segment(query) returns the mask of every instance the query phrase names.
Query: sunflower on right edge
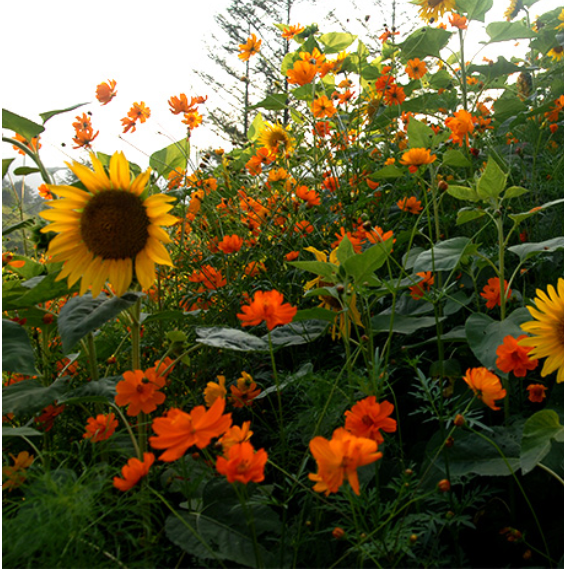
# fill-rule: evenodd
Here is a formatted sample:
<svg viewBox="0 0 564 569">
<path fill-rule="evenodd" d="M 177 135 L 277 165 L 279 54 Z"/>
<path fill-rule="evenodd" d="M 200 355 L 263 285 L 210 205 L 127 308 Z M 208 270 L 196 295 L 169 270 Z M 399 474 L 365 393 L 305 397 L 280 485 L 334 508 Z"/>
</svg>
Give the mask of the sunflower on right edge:
<svg viewBox="0 0 564 569">
<path fill-rule="evenodd" d="M 146 187 L 150 177 L 150 168 L 135 177 L 131 176 L 129 163 L 122 152 L 117 152 L 110 158 L 108 173 L 98 157 L 93 152 L 90 156 L 93 169 L 76 162 L 67 165 L 80 181 L 84 189 L 68 185 L 48 185 L 48 190 L 60 198 L 49 202 L 50 209 L 43 211 L 38 215 L 51 222 L 41 231 L 58 233 L 50 242 L 47 254 L 51 256 L 51 261 L 64 263 L 57 280 L 67 279 L 69 289 L 80 280 L 80 296 L 90 289 L 93 297 L 97 297 L 108 281 L 117 296 L 122 296 L 129 288 L 133 280 L 134 271 L 138 282 L 145 289 L 151 288 L 156 278 L 155 264 L 174 266 L 164 243 L 171 243 L 170 235 L 161 227 L 174 225 L 178 219 L 168 213 L 173 207 L 174 197 L 160 193 L 147 196 Z"/>
<path fill-rule="evenodd" d="M 556 289 L 553 285 L 548 285 L 547 290 L 548 294 L 539 289 L 536 290 L 535 307 L 529 306 L 527 307 L 531 315 L 535 320 L 521 324 L 521 328 L 531 335 L 519 341 L 519 345 L 533 348 L 528 354 L 531 359 L 546 358 L 541 373 L 542 378 L 557 371 L 557 383 L 564 383 L 564 278 L 559 278 Z"/>
</svg>

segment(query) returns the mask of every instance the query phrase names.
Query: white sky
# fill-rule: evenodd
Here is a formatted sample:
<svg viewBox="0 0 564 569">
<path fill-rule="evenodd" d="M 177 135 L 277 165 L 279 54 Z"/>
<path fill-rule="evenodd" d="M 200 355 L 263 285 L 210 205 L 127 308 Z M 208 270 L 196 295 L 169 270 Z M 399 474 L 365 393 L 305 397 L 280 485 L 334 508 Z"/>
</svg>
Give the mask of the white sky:
<svg viewBox="0 0 564 569">
<path fill-rule="evenodd" d="M 61 165 L 65 160 L 81 158 L 85 151 L 72 149 L 73 123 L 75 115 L 91 110 L 93 127 L 101 132 L 94 144 L 94 150 L 110 154 L 122 149 L 128 159 L 146 167 L 149 154 L 184 136 L 186 130 L 179 117 L 169 113 L 167 101 L 173 95 L 210 95 L 209 103 L 214 97 L 192 70 L 208 65 L 204 43 L 212 30 L 219 31 L 212 17 L 226 8 L 231 0 L 135 0 L 98 0 L 94 3 L 75 0 L 16 0 L 3 3 L 2 66 L 4 85 L 2 92 L 2 107 L 40 123 L 39 113 L 68 107 L 85 102 L 91 103 L 75 111 L 50 118 L 42 135 L 42 156 L 47 166 Z M 318 0 L 314 7 L 308 0 L 303 0 L 294 7 L 293 23 L 321 23 L 326 12 L 336 6 L 343 20 L 347 18 L 347 2 L 342 0 Z M 137 132 L 122 135 L 131 144 L 120 140 L 122 129 L 120 119 L 124 117 L 132 104 L 143 100 L 152 110 L 152 117 L 144 124 L 138 124 Z M 101 107 L 95 98 L 96 84 L 109 79 L 116 79 L 118 95 L 110 104 Z M 204 124 L 192 132 L 193 147 L 228 146 L 206 129 L 203 104 Z M 496 0 L 487 21 L 501 21 L 509 0 Z M 530 10 L 533 15 L 541 14 L 562 4 L 560 0 L 541 0 Z M 364 0 L 373 25 L 379 33 L 386 18 L 376 12 L 369 0 Z M 3 144 L 2 158 L 15 156 L 10 146 Z M 513 55 L 514 47 L 505 45 L 506 57 Z M 323 26 L 323 31 L 341 31 Z M 406 0 L 402 0 L 402 5 L 412 8 Z"/>
</svg>

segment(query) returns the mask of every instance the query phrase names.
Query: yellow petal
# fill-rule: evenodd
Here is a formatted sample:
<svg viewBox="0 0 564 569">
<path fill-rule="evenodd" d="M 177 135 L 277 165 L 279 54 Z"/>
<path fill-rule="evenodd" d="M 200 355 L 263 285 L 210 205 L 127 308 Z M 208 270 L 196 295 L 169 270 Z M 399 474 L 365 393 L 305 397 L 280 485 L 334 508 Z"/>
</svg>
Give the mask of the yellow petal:
<svg viewBox="0 0 564 569">
<path fill-rule="evenodd" d="M 111 157 L 110 164 L 110 180 L 114 189 L 118 189 L 129 190 L 131 183 L 131 178 L 129 164 L 127 160 L 122 152 L 117 152 Z"/>
<path fill-rule="evenodd" d="M 173 267 L 173 264 L 169 254 L 165 247 L 156 239 L 150 236 L 144 249 L 150 258 L 156 263 L 168 265 Z"/>
<path fill-rule="evenodd" d="M 71 186 L 64 186 L 66 185 L 58 186 L 50 185 L 48 187 L 52 193 L 61 197 L 75 200 L 79 200 L 85 203 L 92 198 L 92 195 L 85 191 L 75 187 Z"/>
<path fill-rule="evenodd" d="M 148 232 L 150 236 L 155 238 L 165 243 L 173 242 L 167 232 L 157 225 L 151 224 L 148 228 Z"/>
<path fill-rule="evenodd" d="M 105 189 L 110 189 L 108 182 L 110 182 L 105 175 L 103 177 L 81 164 L 75 163 L 71 164 L 66 163 L 70 170 L 75 174 L 88 190 L 95 193 Z"/>
<path fill-rule="evenodd" d="M 121 296 L 126 292 L 130 285 L 132 280 L 132 261 L 129 257 L 125 259 L 117 260 L 109 260 L 109 280 L 117 296 Z"/>
<path fill-rule="evenodd" d="M 149 168 L 143 173 L 137 176 L 131 185 L 130 191 L 137 196 L 141 195 L 150 177 L 151 169 Z"/>
<path fill-rule="evenodd" d="M 135 263 L 135 270 L 138 281 L 144 289 L 149 289 L 153 285 L 156 278 L 154 263 L 149 257 L 144 249 L 136 256 Z"/>
</svg>

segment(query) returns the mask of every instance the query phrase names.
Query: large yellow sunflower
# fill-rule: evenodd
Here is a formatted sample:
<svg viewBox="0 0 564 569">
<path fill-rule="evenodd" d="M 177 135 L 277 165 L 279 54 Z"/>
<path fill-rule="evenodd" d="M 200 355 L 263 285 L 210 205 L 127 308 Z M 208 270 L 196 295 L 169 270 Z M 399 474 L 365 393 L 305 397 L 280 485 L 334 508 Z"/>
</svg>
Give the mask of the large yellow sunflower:
<svg viewBox="0 0 564 569">
<path fill-rule="evenodd" d="M 427 21 L 432 19 L 436 20 L 442 16 L 446 12 L 456 10 L 456 0 L 415 0 L 414 3 L 419 6 L 420 12 L 419 16 Z"/>
<path fill-rule="evenodd" d="M 97 297 L 108 280 L 118 296 L 126 292 L 132 281 L 134 264 L 136 278 L 143 288 L 150 288 L 156 278 L 155 263 L 172 266 L 171 258 L 163 244 L 172 241 L 161 226 L 170 226 L 176 222 L 176 218 L 168 213 L 173 206 L 169 202 L 174 201 L 174 197 L 158 193 L 143 199 L 142 195 L 150 175 L 150 169 L 132 179 L 128 162 L 122 152 L 117 152 L 111 157 L 108 175 L 99 159 L 91 153 L 92 169 L 75 162 L 67 165 L 83 184 L 86 190 L 66 185 L 49 185 L 49 190 L 61 198 L 49 202 L 50 209 L 39 213 L 43 218 L 52 222 L 41 231 L 58 233 L 50 243 L 48 253 L 54 262 L 65 262 L 57 280 L 67 277 L 70 288 L 81 278 L 80 295 L 84 294 L 91 286 L 93 296 Z"/>
<path fill-rule="evenodd" d="M 548 295 L 538 288 L 536 292 L 537 296 L 534 300 L 536 308 L 529 306 L 527 307 L 531 315 L 535 320 L 521 324 L 521 328 L 532 336 L 519 340 L 519 345 L 534 348 L 528 353 L 530 359 L 547 357 L 541 372 L 542 378 L 557 370 L 557 383 L 564 383 L 564 278 L 559 278 L 556 291 L 552 284 L 547 287 Z"/>
<path fill-rule="evenodd" d="M 287 155 L 293 151 L 294 147 L 294 140 L 288 131 L 288 127 L 286 128 L 279 123 L 274 124 L 266 122 L 261 129 L 259 139 L 259 143 L 270 150 L 272 152 L 282 152 Z"/>
</svg>

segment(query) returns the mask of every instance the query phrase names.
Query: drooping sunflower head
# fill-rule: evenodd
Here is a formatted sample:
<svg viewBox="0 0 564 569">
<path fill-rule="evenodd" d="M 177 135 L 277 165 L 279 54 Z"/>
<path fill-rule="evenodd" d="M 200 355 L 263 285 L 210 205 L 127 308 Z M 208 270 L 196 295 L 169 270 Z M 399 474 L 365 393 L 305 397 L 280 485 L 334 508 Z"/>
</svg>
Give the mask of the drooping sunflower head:
<svg viewBox="0 0 564 569">
<path fill-rule="evenodd" d="M 276 153 L 280 152 L 286 155 L 291 154 L 294 148 L 294 138 L 290 135 L 288 127 L 286 128 L 279 123 L 274 124 L 270 123 L 265 123 L 261 130 L 258 142 L 269 150 Z"/>
<path fill-rule="evenodd" d="M 420 17 L 427 21 L 436 20 L 442 16 L 446 12 L 456 10 L 456 0 L 414 0 L 414 3 L 420 7 Z"/>
<path fill-rule="evenodd" d="M 504 14 L 504 18 L 508 21 L 512 21 L 523 7 L 523 0 L 510 0 L 510 4 Z"/>
<path fill-rule="evenodd" d="M 361 114 L 369 121 L 376 115 L 382 103 L 383 93 L 371 86 L 363 92 L 363 101 L 360 105 L 359 110 Z"/>
<path fill-rule="evenodd" d="M 129 164 L 122 152 L 117 152 L 111 157 L 107 173 L 102 163 L 95 155 L 91 154 L 92 169 L 80 163 L 67 164 L 82 184 L 85 189 L 66 185 L 49 185 L 49 190 L 60 198 L 49 202 L 50 209 L 40 213 L 41 217 L 51 222 L 41 231 L 58 233 L 49 244 L 48 252 L 54 262 L 64 262 L 63 268 L 57 279 L 68 277 L 69 288 L 81 278 L 80 295 L 84 294 L 90 287 L 95 298 L 108 280 L 117 296 L 121 296 L 129 287 L 133 279 L 133 268 L 138 281 L 145 290 L 151 287 L 156 277 L 155 263 L 173 266 L 169 254 L 163 244 L 172 241 L 161 226 L 170 226 L 176 222 L 176 218 L 168 213 L 172 206 L 173 197 L 159 193 L 145 198 L 145 188 L 150 176 L 150 168 L 136 177 L 131 177 Z"/>
</svg>

